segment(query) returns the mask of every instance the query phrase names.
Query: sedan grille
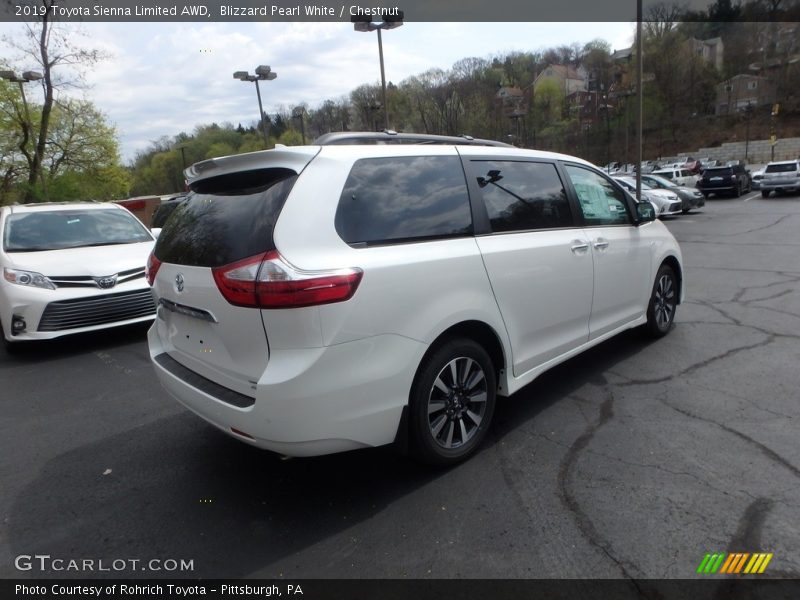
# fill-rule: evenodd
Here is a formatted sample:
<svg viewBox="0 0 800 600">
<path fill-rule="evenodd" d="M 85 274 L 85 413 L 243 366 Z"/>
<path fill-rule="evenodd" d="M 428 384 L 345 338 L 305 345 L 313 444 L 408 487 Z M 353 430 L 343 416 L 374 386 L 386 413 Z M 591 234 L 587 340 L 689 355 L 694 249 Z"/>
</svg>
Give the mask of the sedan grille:
<svg viewBox="0 0 800 600">
<path fill-rule="evenodd" d="M 68 287 L 79 287 L 104 288 L 98 280 L 110 278 L 114 280 L 114 285 L 126 282 L 132 280 L 145 277 L 145 267 L 139 267 L 130 270 L 122 271 L 116 274 L 105 277 L 95 277 L 86 275 L 80 276 L 52 276 L 47 277 L 59 288 Z"/>
<path fill-rule="evenodd" d="M 670 204 L 669 209 L 670 211 L 674 211 L 681 210 L 682 206 L 681 202 L 678 202 Z"/>
<path fill-rule="evenodd" d="M 54 302 L 47 305 L 40 321 L 38 331 L 58 331 L 106 324 L 149 316 L 155 316 L 156 309 L 151 290 L 148 288 L 140 290 L 115 294 L 101 295 Z"/>
</svg>

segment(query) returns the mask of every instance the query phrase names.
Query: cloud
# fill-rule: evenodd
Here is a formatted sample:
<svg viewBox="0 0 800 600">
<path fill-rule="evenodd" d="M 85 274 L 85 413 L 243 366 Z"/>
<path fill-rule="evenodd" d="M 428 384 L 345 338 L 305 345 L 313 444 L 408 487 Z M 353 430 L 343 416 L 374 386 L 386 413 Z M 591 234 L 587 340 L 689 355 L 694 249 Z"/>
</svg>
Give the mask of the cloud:
<svg viewBox="0 0 800 600">
<path fill-rule="evenodd" d="M 249 124 L 259 117 L 254 85 L 232 79 L 234 70 L 253 70 L 259 64 L 269 64 L 278 74 L 278 79 L 260 84 L 265 111 L 272 113 L 280 106 L 291 107 L 304 102 L 313 108 L 328 98 L 340 98 L 361 84 L 380 82 L 377 35 L 354 32 L 351 23 L 211 23 L 87 23 L 67 27 L 78 27 L 87 35 L 79 40 L 82 45 L 102 50 L 109 58 L 92 67 L 84 76 L 91 87 L 84 93 L 108 116 L 120 135 L 122 156 L 127 161 L 161 136 L 173 136 L 182 131 L 190 132 L 199 124 L 227 122 Z M 621 23 L 410 23 L 384 34 L 383 39 L 387 81 L 397 82 L 435 67 L 447 69 L 460 58 L 472 56 L 484 57 L 514 51 L 529 51 L 602 37 L 617 49 L 631 44 L 632 25 Z M 19 25 L 0 24 L 0 34 L 18 34 Z"/>
</svg>

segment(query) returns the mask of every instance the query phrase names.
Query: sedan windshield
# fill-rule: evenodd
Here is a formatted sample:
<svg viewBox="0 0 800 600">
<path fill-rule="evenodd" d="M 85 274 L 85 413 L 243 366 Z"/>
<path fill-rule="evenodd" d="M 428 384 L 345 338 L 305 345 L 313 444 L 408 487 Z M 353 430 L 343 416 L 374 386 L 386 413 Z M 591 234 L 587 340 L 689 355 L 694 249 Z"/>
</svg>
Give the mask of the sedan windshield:
<svg viewBox="0 0 800 600">
<path fill-rule="evenodd" d="M 92 246 L 115 245 L 151 241 L 152 237 L 142 224 L 134 217 L 125 211 L 114 209 L 94 209 L 84 210 L 67 210 L 41 211 L 12 214 L 6 219 L 3 241 L 4 249 L 9 252 L 20 252 L 43 251 Z"/>
<path fill-rule="evenodd" d="M 678 185 L 670 180 L 663 177 L 653 175 L 643 178 L 647 182 L 662 188 L 670 188 L 679 187 Z"/>
<path fill-rule="evenodd" d="M 618 178 L 618 180 L 624 184 L 626 188 L 634 192 L 636 188 L 636 180 L 632 178 Z M 653 189 L 651 185 L 647 185 L 643 180 L 641 184 L 641 189 L 646 191 Z"/>
</svg>

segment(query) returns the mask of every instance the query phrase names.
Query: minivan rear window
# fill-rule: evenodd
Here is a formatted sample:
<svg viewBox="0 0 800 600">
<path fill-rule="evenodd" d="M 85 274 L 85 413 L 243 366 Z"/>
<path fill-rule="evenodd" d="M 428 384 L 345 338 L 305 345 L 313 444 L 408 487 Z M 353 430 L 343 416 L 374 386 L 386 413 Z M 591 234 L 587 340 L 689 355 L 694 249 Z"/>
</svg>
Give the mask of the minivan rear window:
<svg viewBox="0 0 800 600">
<path fill-rule="evenodd" d="M 458 156 L 425 156 L 421 157 L 394 157 L 363 159 L 356 161 L 345 184 L 336 212 L 335 227 L 341 238 L 350 245 L 385 244 L 468 235 L 472 233 L 472 220 L 465 175 Z"/>
<path fill-rule="evenodd" d="M 273 230 L 283 205 L 297 178 L 297 174 L 292 170 L 274 168 L 229 175 L 213 179 L 195 187 L 196 192 L 191 194 L 175 209 L 158 237 L 154 252 L 159 261 L 189 266 L 216 267 L 274 249 Z"/>
</svg>

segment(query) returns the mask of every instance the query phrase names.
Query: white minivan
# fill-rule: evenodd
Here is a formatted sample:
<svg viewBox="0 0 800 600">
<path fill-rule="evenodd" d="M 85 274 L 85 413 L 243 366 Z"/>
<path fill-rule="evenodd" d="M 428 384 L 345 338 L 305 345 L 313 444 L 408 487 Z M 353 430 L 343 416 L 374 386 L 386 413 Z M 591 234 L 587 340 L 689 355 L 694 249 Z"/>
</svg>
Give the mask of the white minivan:
<svg viewBox="0 0 800 600">
<path fill-rule="evenodd" d="M 167 391 L 192 411 L 239 440 L 286 455 L 310 456 L 395 443 L 406 445 L 419 459 L 438 464 L 451 464 L 475 452 L 486 435 L 498 396 L 509 396 L 548 369 L 622 331 L 639 326 L 656 337 L 668 333 L 683 293 L 683 270 L 678 242 L 656 218 L 650 202 L 638 203 L 605 173 L 582 159 L 474 139 L 388 133 L 328 134 L 309 146 L 278 149 L 203 161 L 185 171 L 192 191 L 166 222 L 148 263 L 148 273 L 158 305 L 157 319 L 149 333 L 149 347 L 156 373 Z"/>
<path fill-rule="evenodd" d="M 680 186 L 684 186 L 694 188 L 699 180 L 699 176 L 691 172 L 690 170 L 678 167 L 668 167 L 656 170 L 651 173 L 654 175 L 659 175 L 668 179 Z"/>
</svg>

